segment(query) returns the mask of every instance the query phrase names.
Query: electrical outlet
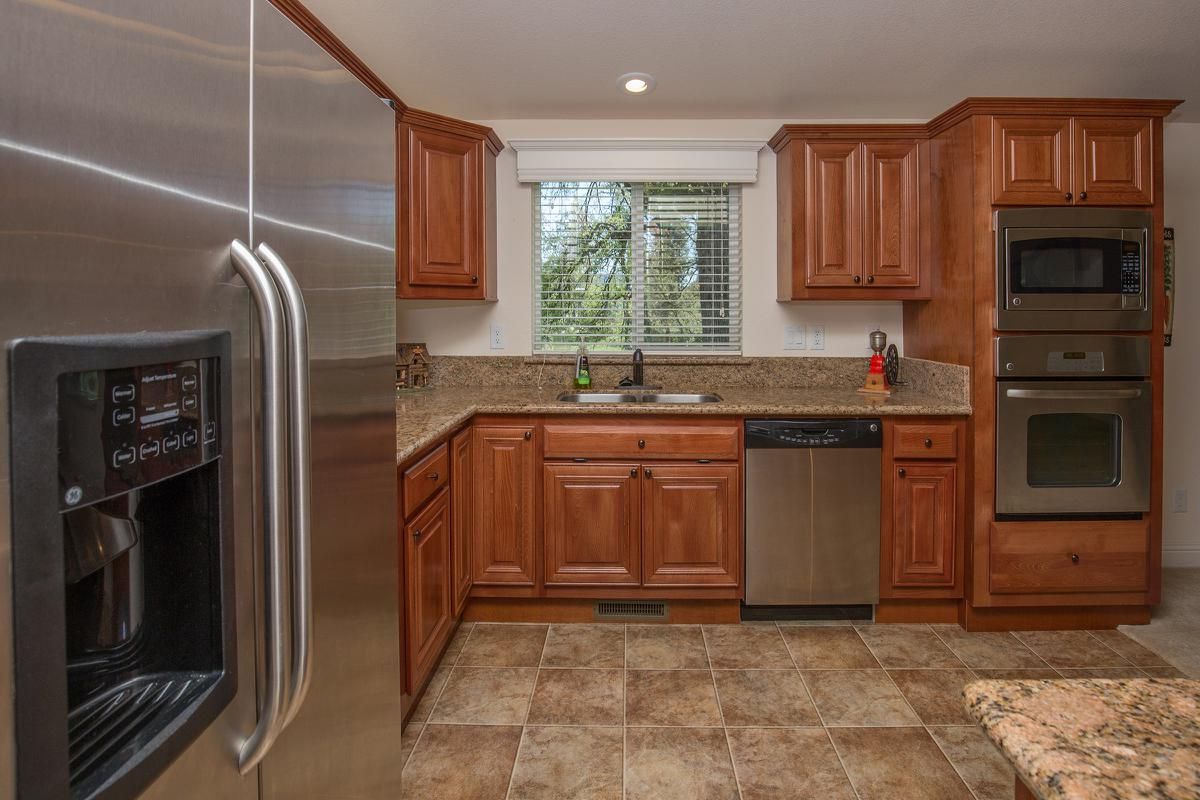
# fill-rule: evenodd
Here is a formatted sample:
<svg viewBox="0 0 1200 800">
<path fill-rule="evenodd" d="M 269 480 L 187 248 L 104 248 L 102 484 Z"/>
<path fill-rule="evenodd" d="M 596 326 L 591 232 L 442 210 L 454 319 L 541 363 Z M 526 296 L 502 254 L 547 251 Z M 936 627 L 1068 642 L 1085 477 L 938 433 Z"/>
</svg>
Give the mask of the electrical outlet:
<svg viewBox="0 0 1200 800">
<path fill-rule="evenodd" d="M 1188 505 L 1187 489 L 1176 489 L 1173 494 L 1172 513 L 1186 513 Z"/>
<path fill-rule="evenodd" d="M 490 328 L 490 349 L 496 350 L 500 350 L 504 349 L 504 333 L 503 328 L 500 324 L 493 323 Z"/>
<path fill-rule="evenodd" d="M 811 349 L 816 350 L 825 350 L 825 325 L 814 325 L 812 331 L 810 342 Z"/>
<path fill-rule="evenodd" d="M 785 330 L 784 349 L 789 350 L 801 350 L 805 349 L 805 337 L 806 329 L 804 325 L 786 325 Z"/>
</svg>

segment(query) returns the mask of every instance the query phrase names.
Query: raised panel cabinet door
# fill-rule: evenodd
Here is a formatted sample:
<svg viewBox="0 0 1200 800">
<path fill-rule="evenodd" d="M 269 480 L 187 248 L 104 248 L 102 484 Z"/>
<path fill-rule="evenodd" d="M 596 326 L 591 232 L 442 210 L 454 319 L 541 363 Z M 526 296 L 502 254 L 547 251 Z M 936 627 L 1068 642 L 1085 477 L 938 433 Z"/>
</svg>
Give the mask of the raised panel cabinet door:
<svg viewBox="0 0 1200 800">
<path fill-rule="evenodd" d="M 403 528 L 405 559 L 407 662 L 408 692 L 415 692 L 436 665 L 443 646 L 452 629 L 451 603 L 450 522 L 450 508 L 448 494 L 444 489 L 426 508 Z"/>
<path fill-rule="evenodd" d="M 1066 117 L 1018 117 L 996 116 L 992 118 L 992 168 L 993 202 L 998 205 L 1065 205 L 1072 203 L 1074 189 L 1072 183 L 1071 162 L 1070 119 Z"/>
<path fill-rule="evenodd" d="M 937 464 L 914 462 L 896 462 L 893 466 L 892 584 L 896 587 L 953 587 L 955 583 L 955 537 L 957 468 L 955 464 Z"/>
<path fill-rule="evenodd" d="M 863 272 L 868 286 L 916 286 L 919 282 L 920 240 L 920 153 L 917 141 L 865 143 L 863 160 L 865 175 L 865 214 Z"/>
<path fill-rule="evenodd" d="M 534 586 L 536 582 L 536 491 L 538 466 L 532 426 L 485 426 L 473 428 L 474 494 L 471 533 L 473 583 L 509 586 Z"/>
<path fill-rule="evenodd" d="M 804 248 L 807 286 L 853 286 L 862 284 L 861 147 L 858 142 L 806 142 L 805 229 Z"/>
<path fill-rule="evenodd" d="M 1153 193 L 1151 119 L 1135 117 L 1075 117 L 1073 122 L 1074 140 L 1075 180 L 1077 191 L 1076 203 L 1082 205 L 1153 205 Z"/>
<path fill-rule="evenodd" d="M 544 511 L 543 530 L 546 584 L 605 584 L 636 585 L 640 584 L 641 503 L 638 465 L 629 463 L 593 463 L 589 464 L 545 464 L 543 471 Z"/>
<path fill-rule="evenodd" d="M 742 530 L 741 495 L 738 465 L 733 464 L 666 466 L 650 465 L 643 468 L 643 583 L 648 586 L 702 587 L 707 586 L 737 586 L 740 582 L 740 557 Z"/>
<path fill-rule="evenodd" d="M 482 142 L 466 137 L 404 124 L 408 147 L 404 162 L 401 201 L 407 208 L 402 257 L 407 260 L 401 279 L 411 287 L 447 287 L 468 289 L 478 286 L 482 291 L 480 271 L 483 266 L 483 239 Z"/>
<path fill-rule="evenodd" d="M 457 618 L 465 606 L 472 584 L 471 539 L 473 489 L 472 434 L 469 429 L 454 435 L 450 445 L 451 539 L 452 616 Z"/>
</svg>

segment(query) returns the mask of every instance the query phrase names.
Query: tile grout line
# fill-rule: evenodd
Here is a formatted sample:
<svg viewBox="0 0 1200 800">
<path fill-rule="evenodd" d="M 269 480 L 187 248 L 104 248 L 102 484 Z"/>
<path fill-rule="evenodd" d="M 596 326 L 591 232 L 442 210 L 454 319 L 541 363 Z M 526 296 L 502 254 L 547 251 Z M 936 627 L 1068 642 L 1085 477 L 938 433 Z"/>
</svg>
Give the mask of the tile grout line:
<svg viewBox="0 0 1200 800">
<path fill-rule="evenodd" d="M 542 648 L 539 654 L 539 660 L 536 670 L 533 683 L 528 697 L 525 715 L 520 727 L 518 746 L 513 758 L 508 785 L 505 794 L 506 800 L 510 797 L 517 764 L 519 760 L 521 749 L 527 734 L 528 722 L 532 706 L 532 700 L 537 688 L 550 632 L 551 626 L 547 624 Z"/>
<path fill-rule="evenodd" d="M 709 674 L 714 691 L 714 698 L 716 702 L 721 723 L 720 728 L 725 741 L 731 769 L 735 782 L 735 787 L 739 800 L 742 800 L 743 796 L 741 785 L 732 751 L 720 696 L 715 677 L 711 656 L 708 649 L 707 641 L 703 624 L 700 628 L 702 641 L 705 651 Z"/>
<path fill-rule="evenodd" d="M 413 744 L 413 747 L 401 766 L 401 774 L 412 760 L 429 726 L 435 709 L 449 681 L 450 676 L 469 640 L 476 626 L 473 622 L 468 631 L 462 647 L 454 657 L 453 663 L 447 666 L 448 673 L 446 678 L 433 701 L 426 719 L 421 724 L 421 730 Z M 443 665 L 439 664 L 439 668 Z"/>
</svg>

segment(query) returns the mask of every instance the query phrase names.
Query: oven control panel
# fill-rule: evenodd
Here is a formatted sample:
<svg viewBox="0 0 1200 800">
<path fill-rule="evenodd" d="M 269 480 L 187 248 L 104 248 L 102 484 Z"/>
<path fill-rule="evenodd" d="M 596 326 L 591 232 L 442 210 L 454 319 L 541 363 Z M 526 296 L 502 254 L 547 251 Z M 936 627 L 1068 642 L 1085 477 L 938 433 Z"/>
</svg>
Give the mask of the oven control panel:
<svg viewBox="0 0 1200 800">
<path fill-rule="evenodd" d="M 1142 295 L 1142 278 L 1141 247 L 1137 242 L 1125 241 L 1122 245 L 1121 278 L 1121 294 L 1126 295 Z"/>
<path fill-rule="evenodd" d="M 219 358 L 203 358 L 177 362 L 60 374 L 58 388 L 59 466 L 61 508 L 69 508 L 162 480 L 216 458 L 220 453 L 220 395 L 217 384 Z"/>
</svg>

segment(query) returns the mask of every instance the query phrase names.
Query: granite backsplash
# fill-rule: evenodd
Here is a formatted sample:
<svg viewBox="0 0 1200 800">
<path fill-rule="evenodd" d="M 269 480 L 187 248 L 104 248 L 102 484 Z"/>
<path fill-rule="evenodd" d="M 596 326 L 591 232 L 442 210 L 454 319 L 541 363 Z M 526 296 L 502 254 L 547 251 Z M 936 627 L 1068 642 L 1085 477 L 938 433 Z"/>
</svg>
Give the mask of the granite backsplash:
<svg viewBox="0 0 1200 800">
<path fill-rule="evenodd" d="M 868 364 L 868 357 L 791 357 L 655 356 L 651 354 L 646 357 L 645 382 L 673 391 L 704 391 L 724 387 L 801 388 L 854 387 L 862 384 Z M 479 387 L 570 387 L 575 360 L 558 356 L 434 356 L 430 368 L 430 386 L 446 388 Z M 901 358 L 898 392 L 907 389 L 963 403 L 969 403 L 969 368 L 962 366 L 919 359 Z M 596 356 L 590 359 L 593 388 L 599 390 L 615 387 L 620 379 L 632 373 L 628 357 Z"/>
</svg>

